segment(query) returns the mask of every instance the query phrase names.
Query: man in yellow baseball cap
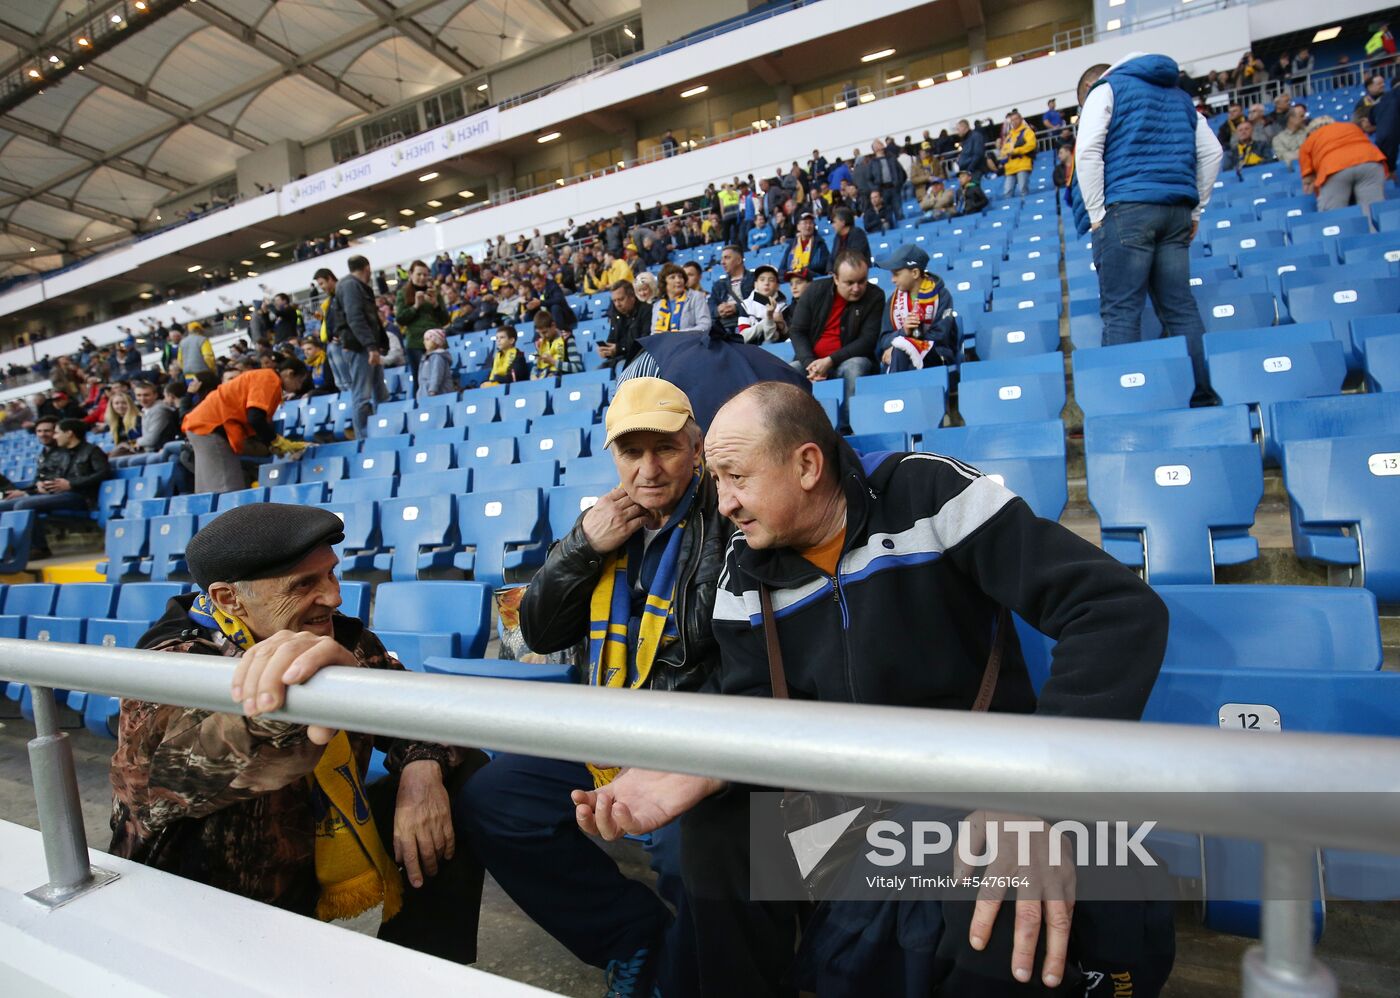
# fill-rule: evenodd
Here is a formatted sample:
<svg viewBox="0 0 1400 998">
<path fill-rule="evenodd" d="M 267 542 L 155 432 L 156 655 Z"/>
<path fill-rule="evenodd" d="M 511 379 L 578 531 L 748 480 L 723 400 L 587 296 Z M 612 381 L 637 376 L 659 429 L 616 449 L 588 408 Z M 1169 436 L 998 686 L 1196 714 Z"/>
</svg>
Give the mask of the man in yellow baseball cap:
<svg viewBox="0 0 1400 998">
<path fill-rule="evenodd" d="M 552 550 L 520 602 L 521 631 L 530 650 L 545 654 L 587 642 L 590 686 L 695 691 L 719 665 L 711 625 L 718 575 L 732 527 L 719 513 L 714 484 L 703 468 L 700 430 L 685 392 L 660 378 L 640 377 L 621 383 L 606 416 L 605 443 L 617 468 L 620 484 L 604 494 L 577 500 L 588 507 Z M 686 994 L 698 979 L 691 909 L 679 876 L 679 824 L 663 826 L 653 834 L 648 856 L 658 876 L 656 892 L 621 873 L 615 862 L 577 827 L 571 790 L 607 784 L 619 771 L 609 766 L 502 754 L 472 777 L 457 803 L 470 828 L 476 854 L 518 905 L 581 959 L 608 972 L 609 994 Z M 673 918 L 661 897 L 676 910 Z"/>
</svg>

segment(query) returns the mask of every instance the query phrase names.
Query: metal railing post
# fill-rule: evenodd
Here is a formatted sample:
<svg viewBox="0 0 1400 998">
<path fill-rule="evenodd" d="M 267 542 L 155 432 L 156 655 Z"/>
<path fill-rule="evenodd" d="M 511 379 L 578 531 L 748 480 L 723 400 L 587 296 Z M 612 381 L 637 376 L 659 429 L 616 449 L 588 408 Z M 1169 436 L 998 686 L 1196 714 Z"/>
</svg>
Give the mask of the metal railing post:
<svg viewBox="0 0 1400 998">
<path fill-rule="evenodd" d="M 49 687 L 30 686 L 37 736 L 27 743 L 49 881 L 25 895 L 47 907 L 54 909 L 118 878 L 117 873 L 89 865 L 74 762 L 68 734 L 59 730 L 53 690 Z"/>
<path fill-rule="evenodd" d="M 1261 913 L 1261 944 L 1250 948 L 1243 959 L 1243 998 L 1336 998 L 1338 991 L 1334 976 L 1313 956 L 1313 893 L 1317 883 L 1317 850 L 1291 843 L 1266 842 L 1264 846 Z"/>
</svg>

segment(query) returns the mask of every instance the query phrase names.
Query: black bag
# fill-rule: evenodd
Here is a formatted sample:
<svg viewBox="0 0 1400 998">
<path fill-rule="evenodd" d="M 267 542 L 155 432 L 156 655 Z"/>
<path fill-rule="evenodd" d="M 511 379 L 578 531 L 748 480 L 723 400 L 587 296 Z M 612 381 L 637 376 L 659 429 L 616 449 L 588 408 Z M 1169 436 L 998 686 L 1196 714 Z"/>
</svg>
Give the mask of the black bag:
<svg viewBox="0 0 1400 998">
<path fill-rule="evenodd" d="M 809 900 L 823 901 L 850 859 L 863 848 L 866 828 L 892 811 L 895 804 L 839 794 L 786 790 L 779 805 L 784 827 L 789 835 L 821 821 L 863 806 L 864 810 L 816 865 L 802 878 Z M 760 603 L 773 699 L 788 699 L 789 695 L 770 591 L 765 584 L 760 583 Z M 987 712 L 995 693 L 1008 633 L 1012 626 L 1009 610 L 1002 606 L 998 612 L 994 639 L 978 693 L 970 710 L 977 712 Z"/>
</svg>

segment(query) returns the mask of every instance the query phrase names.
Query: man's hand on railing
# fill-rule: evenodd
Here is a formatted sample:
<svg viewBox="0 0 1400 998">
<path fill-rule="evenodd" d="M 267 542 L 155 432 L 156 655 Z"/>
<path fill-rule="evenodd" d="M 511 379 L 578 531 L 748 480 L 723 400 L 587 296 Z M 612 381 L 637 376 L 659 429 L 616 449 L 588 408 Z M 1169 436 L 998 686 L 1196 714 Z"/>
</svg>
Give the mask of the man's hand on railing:
<svg viewBox="0 0 1400 998">
<path fill-rule="evenodd" d="M 305 682 L 326 666 L 354 666 L 358 664 L 353 653 L 331 637 L 283 630 L 254 645 L 238 660 L 231 686 L 231 699 L 242 706 L 244 714 L 249 718 L 280 709 L 284 702 L 287 687 Z M 308 737 L 314 744 L 327 744 L 335 734 L 334 729 L 310 724 L 307 729 Z"/>
<path fill-rule="evenodd" d="M 1049 823 L 1039 818 L 989 811 L 975 811 L 966 820 L 970 839 L 965 850 L 960 844 L 954 877 L 978 879 L 981 883 L 969 930 L 969 942 L 974 950 L 983 951 L 991 939 L 994 924 L 1010 882 L 1025 884 L 1017 887 L 1011 967 L 1013 977 L 1022 984 L 1030 980 L 1043 921 L 1046 938 L 1042 980 L 1046 987 L 1056 988 L 1063 980 L 1073 912 L 1076 872 L 1072 861 L 1064 863 L 1063 858 L 1074 856 L 1071 848 L 1060 849 L 1061 863 L 1053 867 L 1049 862 Z M 985 856 L 995 847 L 993 861 L 973 868 L 962 861 L 961 856 Z M 996 842 L 988 844 L 988 824 L 993 822 Z M 1023 846 L 1027 856 L 1017 858 Z"/>
<path fill-rule="evenodd" d="M 645 834 L 663 826 L 686 812 L 702 800 L 723 788 L 724 782 L 717 779 L 633 768 L 626 768 L 609 784 L 594 791 L 574 790 L 572 794 L 578 824 L 587 833 L 611 841 L 629 834 Z"/>
</svg>

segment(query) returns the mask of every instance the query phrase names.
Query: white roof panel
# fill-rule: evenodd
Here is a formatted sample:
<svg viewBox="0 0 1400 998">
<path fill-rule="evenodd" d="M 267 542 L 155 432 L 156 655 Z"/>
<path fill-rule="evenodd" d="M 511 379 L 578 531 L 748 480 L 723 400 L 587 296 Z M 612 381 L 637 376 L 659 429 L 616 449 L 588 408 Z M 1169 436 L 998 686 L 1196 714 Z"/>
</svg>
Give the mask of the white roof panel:
<svg viewBox="0 0 1400 998">
<path fill-rule="evenodd" d="M 170 123 L 172 119 L 165 113 L 106 87 L 98 87 L 74 111 L 64 126 L 64 135 L 102 150 L 113 149 L 150 130 Z"/>
<path fill-rule="evenodd" d="M 300 76 L 282 78 L 262 91 L 245 109 L 236 124 L 239 129 L 255 136 L 287 137 L 302 141 L 322 133 L 356 110 L 354 106 Z"/>
<path fill-rule="evenodd" d="M 189 106 L 200 106 L 249 80 L 275 69 L 278 65 L 273 59 L 212 26 L 193 34 L 171 53 L 152 78 L 151 85 L 159 91 Z"/>
<path fill-rule="evenodd" d="M 373 96 L 386 105 L 392 105 L 445 85 L 459 78 L 455 71 L 430 55 L 411 40 L 397 36 L 386 40 L 366 52 L 342 74 L 345 82 Z"/>
</svg>

